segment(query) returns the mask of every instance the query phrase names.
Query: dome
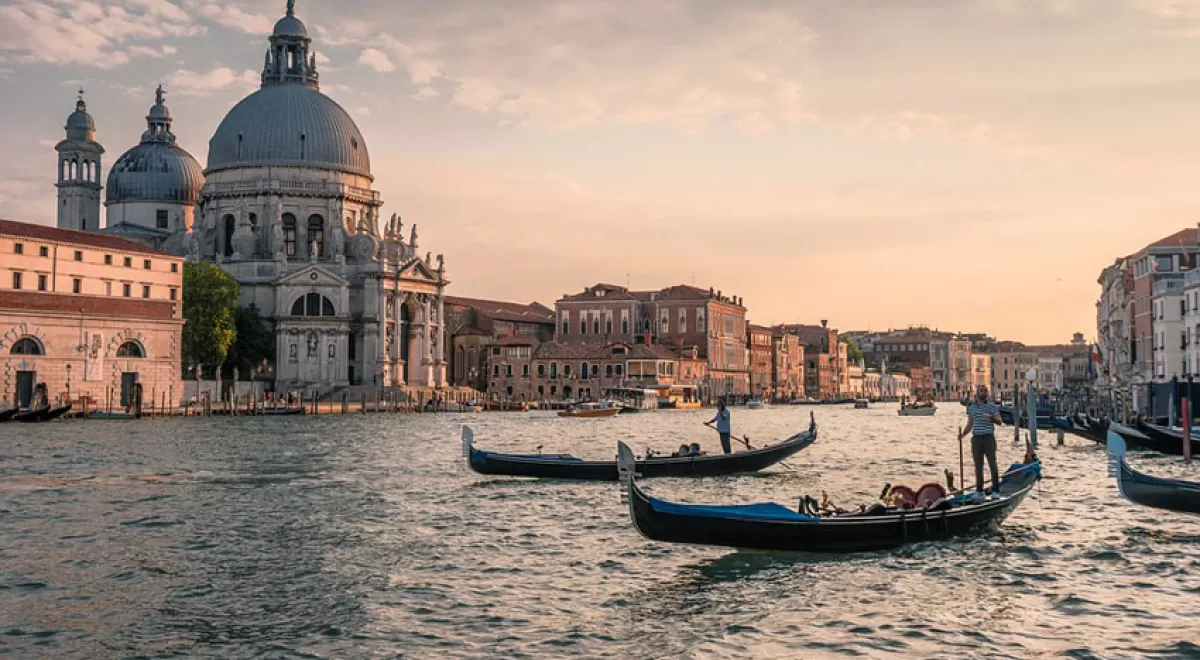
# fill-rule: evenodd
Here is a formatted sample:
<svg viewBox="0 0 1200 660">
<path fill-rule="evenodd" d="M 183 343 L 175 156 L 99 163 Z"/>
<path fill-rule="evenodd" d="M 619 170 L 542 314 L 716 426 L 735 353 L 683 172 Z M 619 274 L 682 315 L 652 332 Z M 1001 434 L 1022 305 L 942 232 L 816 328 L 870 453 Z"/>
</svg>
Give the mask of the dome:
<svg viewBox="0 0 1200 660">
<path fill-rule="evenodd" d="M 68 117 L 64 128 L 66 131 L 67 139 L 80 140 L 90 140 L 94 138 L 95 130 L 95 124 L 91 115 L 87 112 L 86 105 L 82 98 L 82 89 L 80 97 L 77 101 L 76 108 Z"/>
<path fill-rule="evenodd" d="M 203 171 L 199 164 L 189 153 L 172 143 L 156 142 L 144 142 L 123 153 L 112 166 L 107 179 L 106 204 L 137 201 L 150 201 L 195 204 L 204 183 Z"/>
<path fill-rule="evenodd" d="M 264 87 L 248 96 L 231 109 L 219 126 L 209 143 L 208 172 L 229 168 L 268 165 L 293 165 L 342 171 L 370 177 L 370 164 L 365 140 L 352 119 L 341 106 L 317 90 L 301 84 L 278 84 Z"/>
<path fill-rule="evenodd" d="M 275 25 L 273 31 L 273 36 L 278 36 L 308 38 L 307 31 L 305 26 L 300 20 L 289 14 L 279 20 Z"/>
</svg>

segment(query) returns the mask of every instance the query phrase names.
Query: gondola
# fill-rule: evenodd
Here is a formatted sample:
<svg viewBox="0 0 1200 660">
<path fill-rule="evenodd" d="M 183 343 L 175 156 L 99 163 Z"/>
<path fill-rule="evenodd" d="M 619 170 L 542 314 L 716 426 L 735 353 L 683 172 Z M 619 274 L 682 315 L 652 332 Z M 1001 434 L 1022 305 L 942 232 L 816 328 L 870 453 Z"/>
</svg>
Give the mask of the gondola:
<svg viewBox="0 0 1200 660">
<path fill-rule="evenodd" d="M 17 414 L 21 409 L 17 407 L 13 407 L 2 411 L 0 411 L 0 422 L 5 422 L 11 420 L 13 416 Z"/>
<path fill-rule="evenodd" d="M 1038 430 L 1052 430 L 1062 428 L 1065 430 L 1065 421 L 1059 421 L 1053 414 L 1046 414 L 1044 410 L 1037 411 L 1037 426 Z M 1013 408 L 1010 406 L 998 406 L 1000 416 L 1003 424 L 1010 426 L 1015 426 Z M 1022 411 L 1022 428 L 1027 428 L 1027 423 L 1025 422 L 1024 411 Z"/>
<path fill-rule="evenodd" d="M 53 407 L 48 405 L 40 408 L 20 412 L 13 416 L 12 420 L 21 422 L 32 423 L 49 421 L 57 418 L 68 412 L 72 406 L 69 402 L 62 405 Z"/>
<path fill-rule="evenodd" d="M 1174 455 L 1183 455 L 1183 437 L 1182 432 L 1144 422 L 1139 420 L 1136 424 L 1137 430 L 1143 438 L 1131 438 L 1121 433 L 1126 440 L 1165 454 Z M 1191 444 L 1191 451 L 1193 455 L 1200 455 L 1200 439 L 1193 436 L 1190 440 Z"/>
<path fill-rule="evenodd" d="M 1088 417 L 1082 414 L 1076 414 L 1066 418 L 1070 427 L 1068 430 L 1074 434 L 1094 441 L 1098 443 L 1103 443 L 1107 432 L 1107 425 L 1103 423 L 1103 420 L 1096 420 Z"/>
<path fill-rule="evenodd" d="M 269 406 L 259 409 L 257 414 L 267 416 L 290 415 L 300 415 L 305 413 L 304 406 Z"/>
<path fill-rule="evenodd" d="M 723 475 L 758 471 L 785 460 L 813 443 L 817 437 L 817 424 L 811 420 L 809 428 L 775 445 L 727 454 L 716 454 L 654 457 L 637 461 L 638 470 L 646 477 L 690 477 Z M 618 480 L 617 461 L 585 461 L 571 455 L 525 455 L 503 454 L 476 449 L 473 445 L 473 433 L 472 428 L 463 426 L 463 451 L 470 469 L 480 474 L 531 477 L 551 479 L 614 481 Z"/>
<path fill-rule="evenodd" d="M 902 405 L 897 411 L 899 416 L 933 416 L 936 412 L 936 405 L 931 402 L 926 403 Z"/>
<path fill-rule="evenodd" d="M 1116 478 L 1119 491 L 1124 498 L 1133 503 L 1144 506 L 1179 512 L 1200 514 L 1200 482 L 1191 482 L 1180 480 L 1159 478 L 1141 473 L 1131 468 L 1125 460 L 1126 444 L 1121 435 L 1111 431 L 1107 435 L 1107 444 L 1110 460 L 1109 475 Z"/>
<path fill-rule="evenodd" d="M 812 552 L 862 552 L 891 549 L 912 542 L 936 540 L 994 529 L 1024 500 L 1040 477 L 1040 460 L 1010 470 L 1001 480 L 998 499 L 994 500 L 959 495 L 939 499 L 925 507 L 901 510 L 880 505 L 877 511 L 836 515 L 810 515 L 777 503 L 762 503 L 742 505 L 696 505 L 675 503 L 648 496 L 638 485 L 631 451 L 622 442 L 619 447 L 622 473 L 629 500 L 630 514 L 636 528 L 645 538 L 666 542 L 721 546 L 748 549 Z"/>
</svg>

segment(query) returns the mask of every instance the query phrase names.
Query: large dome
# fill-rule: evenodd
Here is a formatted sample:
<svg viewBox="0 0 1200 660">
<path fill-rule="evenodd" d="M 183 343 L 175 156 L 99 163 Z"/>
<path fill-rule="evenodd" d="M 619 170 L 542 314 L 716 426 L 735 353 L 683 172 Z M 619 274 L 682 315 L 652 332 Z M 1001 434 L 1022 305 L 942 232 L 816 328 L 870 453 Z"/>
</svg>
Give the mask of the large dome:
<svg viewBox="0 0 1200 660">
<path fill-rule="evenodd" d="M 341 106 L 317 90 L 302 84 L 279 84 L 264 87 L 248 96 L 230 110 L 210 140 L 207 173 L 223 169 L 267 165 L 294 165 L 343 171 L 370 177 L 370 163 L 365 140 L 352 119 Z"/>
<path fill-rule="evenodd" d="M 144 142 L 125 152 L 113 165 L 108 176 L 106 190 L 106 204 L 135 201 L 172 202 L 194 204 L 198 199 L 204 180 L 202 168 L 190 154 L 173 144 L 157 142 Z"/>
</svg>

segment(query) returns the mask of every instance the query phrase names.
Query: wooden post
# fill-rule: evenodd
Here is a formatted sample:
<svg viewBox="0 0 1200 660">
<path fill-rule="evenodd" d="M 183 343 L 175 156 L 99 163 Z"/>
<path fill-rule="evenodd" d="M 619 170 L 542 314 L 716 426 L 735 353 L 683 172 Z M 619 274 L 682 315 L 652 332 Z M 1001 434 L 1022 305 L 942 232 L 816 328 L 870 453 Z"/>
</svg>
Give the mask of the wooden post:
<svg viewBox="0 0 1200 660">
<path fill-rule="evenodd" d="M 381 392 L 376 388 L 375 392 L 374 413 L 379 413 L 380 400 Z"/>
<path fill-rule="evenodd" d="M 83 418 L 85 421 L 88 417 L 88 398 L 85 396 L 81 396 L 82 412 Z"/>
<path fill-rule="evenodd" d="M 341 412 L 344 415 L 348 412 L 348 391 L 343 391 L 342 401 Z"/>
</svg>

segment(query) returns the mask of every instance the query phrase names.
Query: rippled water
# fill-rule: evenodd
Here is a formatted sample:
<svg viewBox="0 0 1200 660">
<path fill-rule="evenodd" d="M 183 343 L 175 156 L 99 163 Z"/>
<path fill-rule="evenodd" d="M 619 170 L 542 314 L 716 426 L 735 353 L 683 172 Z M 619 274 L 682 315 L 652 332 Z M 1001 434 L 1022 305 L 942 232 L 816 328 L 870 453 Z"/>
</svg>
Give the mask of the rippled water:
<svg viewBox="0 0 1200 660">
<path fill-rule="evenodd" d="M 1197 518 L 1127 505 L 1105 475 L 1105 456 L 1088 441 L 1068 436 L 1065 447 L 1043 447 L 1046 480 L 995 536 L 850 557 L 748 552 L 647 542 L 633 530 L 615 484 L 551 483 L 475 476 L 462 463 L 460 425 L 473 424 L 478 446 L 503 450 L 569 451 L 585 457 L 610 457 L 617 438 L 667 451 L 686 439 L 717 446 L 703 422 L 712 412 L 666 412 L 598 420 L 567 419 L 536 413 L 87 422 L 0 426 L 0 656 L 63 658 L 186 657 L 239 658 L 510 658 L 1081 657 L 1200 657 L 1200 526 Z M 798 495 L 827 493 L 844 507 L 870 501 L 886 481 L 917 486 L 959 466 L 954 431 L 962 415 L 947 405 L 934 418 L 899 418 L 891 405 L 864 410 L 836 407 L 733 410 L 734 431 L 762 444 L 804 426 L 812 409 L 822 427 L 819 441 L 783 466 L 755 476 L 646 482 L 656 495 L 692 502 L 794 501 Z M 1200 478 L 1200 467 L 1148 455 L 1132 461 L 1147 472 Z M 1001 440 L 1001 466 L 1019 459 L 1021 446 Z"/>
</svg>

